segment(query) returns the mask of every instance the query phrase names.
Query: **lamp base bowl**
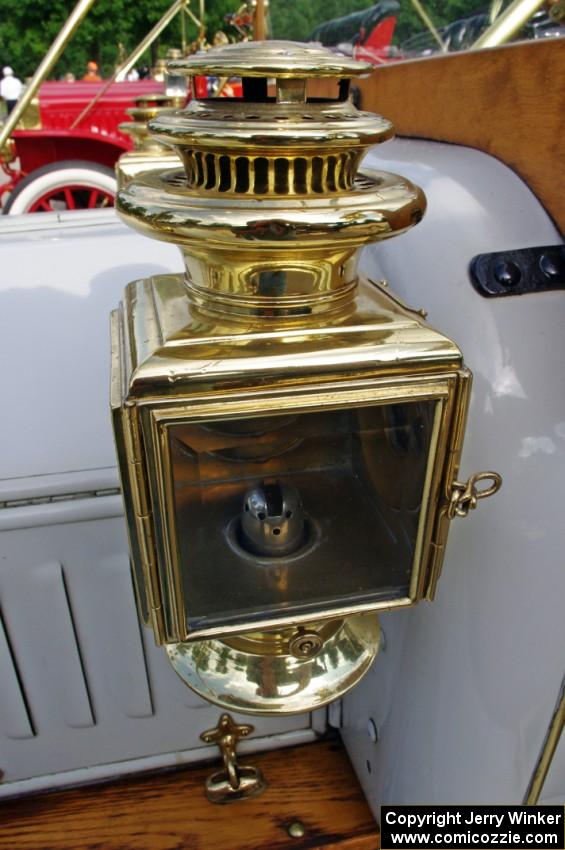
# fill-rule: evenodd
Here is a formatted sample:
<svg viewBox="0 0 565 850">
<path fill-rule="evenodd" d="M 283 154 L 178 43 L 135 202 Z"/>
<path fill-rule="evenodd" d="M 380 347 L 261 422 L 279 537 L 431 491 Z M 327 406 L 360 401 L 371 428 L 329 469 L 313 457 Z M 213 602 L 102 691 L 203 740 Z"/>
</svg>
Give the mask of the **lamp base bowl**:
<svg viewBox="0 0 565 850">
<path fill-rule="evenodd" d="M 205 699 L 225 709 L 257 715 L 287 715 L 313 711 L 340 697 L 361 680 L 371 665 L 379 649 L 380 627 L 376 615 L 352 615 L 343 619 L 335 632 L 326 640 L 318 653 L 312 658 L 300 659 L 288 654 L 261 653 L 238 648 L 218 639 L 168 644 L 166 649 L 169 660 L 179 676 L 188 686 Z"/>
</svg>

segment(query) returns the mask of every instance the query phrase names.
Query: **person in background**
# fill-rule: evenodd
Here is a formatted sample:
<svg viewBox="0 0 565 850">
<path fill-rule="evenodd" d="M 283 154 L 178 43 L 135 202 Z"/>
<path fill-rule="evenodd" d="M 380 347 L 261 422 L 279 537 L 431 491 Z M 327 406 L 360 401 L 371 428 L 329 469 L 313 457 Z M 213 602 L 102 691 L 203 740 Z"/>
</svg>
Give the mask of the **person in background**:
<svg viewBox="0 0 565 850">
<path fill-rule="evenodd" d="M 21 94 L 23 85 L 21 81 L 14 75 L 13 69 L 9 66 L 3 67 L 3 77 L 0 83 L 0 96 L 6 101 L 7 107 L 7 113 L 10 114 L 17 102 Z"/>
<path fill-rule="evenodd" d="M 101 82 L 101 78 L 98 73 L 98 67 L 97 63 L 93 61 L 89 61 L 87 64 L 87 70 L 85 74 L 82 79 L 83 81 L 92 82 Z"/>
</svg>

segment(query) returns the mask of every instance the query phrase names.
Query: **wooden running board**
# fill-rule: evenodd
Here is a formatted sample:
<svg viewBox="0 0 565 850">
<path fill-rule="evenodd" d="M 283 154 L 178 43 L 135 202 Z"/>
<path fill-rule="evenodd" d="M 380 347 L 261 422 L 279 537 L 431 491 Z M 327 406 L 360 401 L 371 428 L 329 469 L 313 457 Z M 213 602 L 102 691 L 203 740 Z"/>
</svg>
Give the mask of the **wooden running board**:
<svg viewBox="0 0 565 850">
<path fill-rule="evenodd" d="M 337 739 L 245 757 L 240 761 L 260 767 L 268 783 L 268 789 L 260 796 L 223 805 L 210 804 L 205 797 L 205 780 L 215 765 L 186 769 L 69 791 L 51 792 L 14 801 L 8 800 L 0 805 L 0 850 L 307 850 L 377 850 L 380 846 L 378 830 L 342 744 Z M 300 839 L 289 836 L 289 826 L 298 821 L 304 825 L 305 833 Z"/>
</svg>

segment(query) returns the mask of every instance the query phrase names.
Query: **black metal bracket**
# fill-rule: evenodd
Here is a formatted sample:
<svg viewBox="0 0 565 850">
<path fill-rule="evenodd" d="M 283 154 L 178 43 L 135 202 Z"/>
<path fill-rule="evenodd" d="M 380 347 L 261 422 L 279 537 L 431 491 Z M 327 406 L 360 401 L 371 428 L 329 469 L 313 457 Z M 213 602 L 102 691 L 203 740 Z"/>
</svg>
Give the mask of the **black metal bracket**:
<svg viewBox="0 0 565 850">
<path fill-rule="evenodd" d="M 476 290 L 484 297 L 499 297 L 520 295 L 565 289 L 565 244 L 528 248 L 476 255 L 471 261 L 470 266 L 471 281 Z"/>
</svg>

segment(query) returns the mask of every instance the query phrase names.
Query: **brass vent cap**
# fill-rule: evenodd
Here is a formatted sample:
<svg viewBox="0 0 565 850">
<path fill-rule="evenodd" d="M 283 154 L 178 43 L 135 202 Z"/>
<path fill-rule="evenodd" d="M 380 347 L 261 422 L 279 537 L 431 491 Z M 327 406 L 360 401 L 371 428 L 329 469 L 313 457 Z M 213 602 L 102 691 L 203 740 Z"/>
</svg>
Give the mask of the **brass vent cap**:
<svg viewBox="0 0 565 850">
<path fill-rule="evenodd" d="M 361 159 L 369 146 L 390 139 L 394 133 L 392 124 L 380 116 L 358 110 L 348 97 L 350 77 L 367 73 L 371 66 L 334 54 L 326 49 L 288 42 L 252 42 L 221 47 L 171 63 L 175 71 L 190 75 L 201 74 L 241 75 L 243 96 L 238 98 L 193 98 L 184 110 L 160 115 L 150 122 L 149 128 L 159 142 L 176 147 L 185 168 L 187 188 L 200 192 L 257 196 L 330 195 L 349 191 L 353 188 Z M 317 77 L 333 78 L 339 85 L 333 98 L 310 96 L 308 82 Z"/>
<path fill-rule="evenodd" d="M 224 45 L 194 54 L 187 59 L 175 60 L 168 63 L 168 68 L 180 74 L 188 76 L 203 75 L 278 78 L 282 79 L 331 78 L 348 79 L 369 74 L 373 70 L 370 63 L 360 62 L 349 57 L 335 54 L 322 47 L 281 40 L 274 40 L 266 42 L 244 42 L 236 44 Z"/>
</svg>

